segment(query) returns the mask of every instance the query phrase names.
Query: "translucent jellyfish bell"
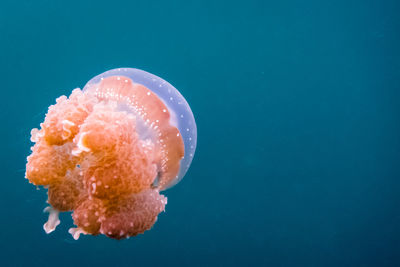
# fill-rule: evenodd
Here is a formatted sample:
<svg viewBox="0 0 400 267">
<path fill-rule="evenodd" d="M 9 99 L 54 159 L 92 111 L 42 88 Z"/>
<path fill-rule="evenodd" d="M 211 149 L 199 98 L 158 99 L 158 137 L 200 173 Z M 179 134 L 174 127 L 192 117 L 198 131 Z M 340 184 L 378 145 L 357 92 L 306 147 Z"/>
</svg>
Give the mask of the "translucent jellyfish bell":
<svg viewBox="0 0 400 267">
<path fill-rule="evenodd" d="M 171 187 L 178 183 L 185 175 L 192 161 L 196 149 L 197 137 L 197 130 L 194 117 L 189 105 L 185 99 L 174 86 L 157 76 L 139 69 L 131 68 L 120 68 L 111 70 L 105 72 L 92 78 L 85 86 L 83 92 L 91 91 L 95 92 L 99 85 L 104 79 L 115 76 L 119 79 L 123 80 L 127 78 L 134 84 L 138 84 L 144 86 L 157 96 L 167 108 L 170 115 L 169 119 L 169 123 L 178 129 L 179 133 L 177 135 L 182 137 L 184 148 L 184 155 L 180 161 L 179 171 L 176 177 L 165 185 L 162 189 L 166 189 Z M 144 116 L 150 110 L 136 110 L 134 101 L 130 101 L 127 105 L 125 97 L 120 97 L 118 101 L 120 108 L 133 113 L 137 118 L 137 128 L 141 129 L 139 134 L 143 138 L 154 135 L 153 131 L 155 122 L 152 122 Z M 131 100 L 135 98 L 135 92 L 132 90 Z M 116 99 L 113 95 L 112 99 Z"/>
</svg>

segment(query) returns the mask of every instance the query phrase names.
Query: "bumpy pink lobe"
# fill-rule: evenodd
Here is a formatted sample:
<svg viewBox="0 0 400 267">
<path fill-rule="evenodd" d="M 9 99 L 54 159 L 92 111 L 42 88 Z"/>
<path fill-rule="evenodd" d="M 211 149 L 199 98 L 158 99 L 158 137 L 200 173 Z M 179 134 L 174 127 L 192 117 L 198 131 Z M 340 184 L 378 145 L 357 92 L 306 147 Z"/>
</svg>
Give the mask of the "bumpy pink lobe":
<svg viewBox="0 0 400 267">
<path fill-rule="evenodd" d="M 50 106 L 45 121 L 41 125 L 45 133 L 45 140 L 52 145 L 61 145 L 72 140 L 79 130 L 79 126 L 85 119 L 92 110 L 93 106 L 98 100 L 89 95 L 85 94 L 80 89 L 74 89 L 69 98 L 62 96 L 57 99 L 55 105 Z"/>
<path fill-rule="evenodd" d="M 118 112 L 113 110 L 109 110 L 109 106 L 101 106 L 95 108 L 93 112 L 87 119 L 81 127 L 81 137 L 79 137 L 81 146 L 90 150 L 92 156 L 88 166 L 83 163 L 84 177 L 85 183 L 90 195 L 100 198 L 113 198 L 117 196 L 138 192 L 150 186 L 153 182 L 156 176 L 156 166 L 152 152 L 153 144 L 148 144 L 144 141 L 139 140 L 135 127 L 135 121 L 133 117 L 125 112 Z"/>
<path fill-rule="evenodd" d="M 53 183 L 49 186 L 48 193 L 48 202 L 55 208 L 60 211 L 70 211 L 74 209 L 79 201 L 80 200 L 87 197 L 87 194 L 82 182 L 82 175 L 80 170 L 81 169 L 77 168 L 72 171 L 68 171 L 65 177 L 59 181 Z"/>
<path fill-rule="evenodd" d="M 133 143 L 137 142 L 138 136 L 135 130 L 135 118 L 131 115 L 127 114 L 126 112 L 116 111 L 116 105 L 111 103 L 107 104 L 100 104 L 95 107 L 94 110 L 87 118 L 80 128 L 80 132 L 75 141 L 87 148 L 93 153 L 101 152 L 108 153 L 119 149 L 119 147 L 124 146 L 128 143 Z"/>
<path fill-rule="evenodd" d="M 106 219 L 102 222 L 100 231 L 104 234 L 112 238 L 119 239 L 130 237 L 144 232 L 152 227 L 156 221 L 157 217 L 160 212 L 164 211 L 167 199 L 156 190 L 148 189 L 124 199 L 120 199 L 118 205 L 109 209 L 106 214 Z"/>
<path fill-rule="evenodd" d="M 27 158 L 28 162 L 26 168 L 26 178 L 28 178 L 30 182 L 36 185 L 48 185 L 52 183 L 56 182 L 62 179 L 65 175 L 68 169 L 74 168 L 79 158 L 74 157 L 71 153 L 72 149 L 74 145 L 72 143 L 68 143 L 60 146 L 49 146 L 45 140 L 41 139 L 33 146 L 32 150 L 32 154 Z"/>
<path fill-rule="evenodd" d="M 85 231 L 90 234 L 95 235 L 99 234 L 101 223 L 104 218 L 106 209 L 104 205 L 103 201 L 95 198 L 88 198 L 80 203 L 78 207 L 74 211 L 72 216 L 75 224 L 79 227 Z"/>
</svg>

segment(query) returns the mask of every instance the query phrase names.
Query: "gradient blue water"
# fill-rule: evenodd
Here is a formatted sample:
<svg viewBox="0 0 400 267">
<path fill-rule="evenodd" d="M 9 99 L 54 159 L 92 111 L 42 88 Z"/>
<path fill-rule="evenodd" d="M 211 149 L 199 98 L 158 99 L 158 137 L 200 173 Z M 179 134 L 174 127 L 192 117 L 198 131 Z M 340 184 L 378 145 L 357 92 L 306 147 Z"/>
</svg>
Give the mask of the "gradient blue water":
<svg viewBox="0 0 400 267">
<path fill-rule="evenodd" d="M 0 4 L 1 141 L 0 240 L 1 266 L 215 266 L 400 266 L 400 137 L 400 37 L 399 1 L 316 1 L 255 1 L 92 1 L 19 1 L 3 0 Z M 44 190 L 38 191 L 23 178 L 26 157 L 30 151 L 29 131 L 42 121 L 47 108 L 57 97 L 85 84 L 94 75 L 119 66 L 141 68 L 162 77 L 176 86 L 190 104 L 198 125 L 198 146 L 192 166 L 184 179 L 168 192 L 168 206 L 152 230 L 136 238 L 120 242 L 101 237 L 84 237 L 77 242 L 73 241 L 66 231 L 71 221 L 69 214 L 62 216 L 62 223 L 55 233 L 47 236 L 42 229 L 46 196 Z"/>
</svg>

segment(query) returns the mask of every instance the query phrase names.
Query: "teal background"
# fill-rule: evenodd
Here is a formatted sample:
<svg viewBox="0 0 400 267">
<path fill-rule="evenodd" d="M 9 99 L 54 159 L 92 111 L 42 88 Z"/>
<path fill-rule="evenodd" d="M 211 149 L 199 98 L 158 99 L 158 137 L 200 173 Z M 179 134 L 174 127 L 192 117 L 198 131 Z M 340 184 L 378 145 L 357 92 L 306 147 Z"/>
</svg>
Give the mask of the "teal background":
<svg viewBox="0 0 400 267">
<path fill-rule="evenodd" d="M 400 1 L 339 0 L 333 1 L 304 0 L 190 1 L 21 1 L 1 0 L 0 5 L 1 150 L 0 225 L 0 266 L 400 266 L 400 137 L 400 36 Z M 46 198 L 45 190 L 38 191 L 24 179 L 26 157 L 30 151 L 29 131 L 43 120 L 48 107 L 57 97 L 85 84 L 93 76 L 115 67 L 136 67 L 153 73 L 172 83 L 185 97 L 191 106 L 198 125 L 198 147 L 193 163 L 186 176 L 178 185 L 167 191 L 168 205 L 153 229 L 140 236 L 119 242 L 102 237 L 83 236 L 75 242 L 66 231 L 73 224 L 69 214 L 64 214 L 58 230 L 47 236 L 41 228 L 47 217 L 42 212 Z"/>
</svg>

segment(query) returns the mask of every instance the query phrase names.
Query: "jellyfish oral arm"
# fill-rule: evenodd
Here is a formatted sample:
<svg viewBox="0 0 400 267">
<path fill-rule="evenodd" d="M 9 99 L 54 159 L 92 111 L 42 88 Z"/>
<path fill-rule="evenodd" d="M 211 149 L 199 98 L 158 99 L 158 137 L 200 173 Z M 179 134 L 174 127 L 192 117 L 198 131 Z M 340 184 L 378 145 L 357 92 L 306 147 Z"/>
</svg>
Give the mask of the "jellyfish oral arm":
<svg viewBox="0 0 400 267">
<path fill-rule="evenodd" d="M 78 240 L 80 236 L 80 234 L 82 234 L 87 235 L 88 233 L 82 229 L 78 227 L 76 228 L 70 228 L 68 231 L 72 236 L 75 240 Z"/>
<path fill-rule="evenodd" d="M 60 223 L 59 216 L 59 211 L 50 206 L 49 206 L 44 209 L 44 212 L 48 212 L 49 214 L 48 220 L 43 226 L 44 229 L 47 234 L 53 232 Z"/>
</svg>

